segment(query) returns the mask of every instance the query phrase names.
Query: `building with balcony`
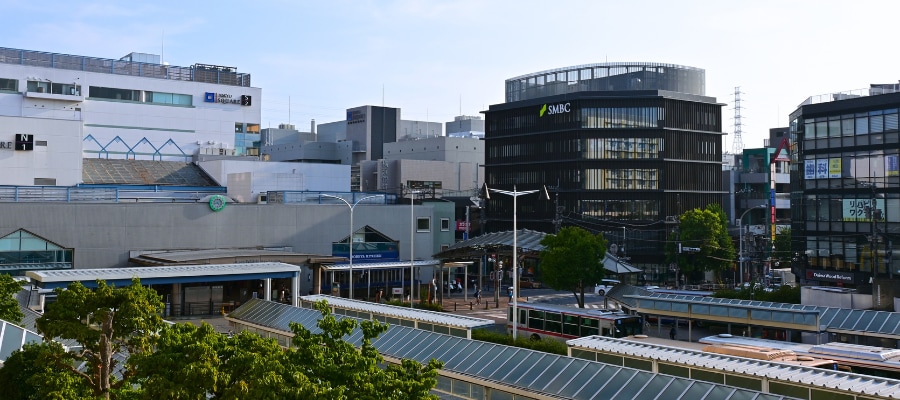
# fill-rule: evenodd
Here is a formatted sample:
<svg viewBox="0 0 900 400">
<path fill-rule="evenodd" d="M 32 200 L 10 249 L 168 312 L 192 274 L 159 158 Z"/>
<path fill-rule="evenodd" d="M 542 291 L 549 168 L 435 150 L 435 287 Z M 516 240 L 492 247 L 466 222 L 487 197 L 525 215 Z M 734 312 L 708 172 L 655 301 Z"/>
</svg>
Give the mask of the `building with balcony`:
<svg viewBox="0 0 900 400">
<path fill-rule="evenodd" d="M 576 224 L 602 233 L 631 259 L 631 264 L 644 268 L 650 281 L 660 279 L 668 271 L 664 249 L 674 224 L 665 223 L 685 211 L 720 202 L 726 192 L 722 186 L 722 146 L 721 103 L 705 95 L 705 71 L 699 68 L 657 63 L 602 63 L 547 70 L 506 80 L 506 103 L 490 105 L 486 113 L 486 182 L 490 189 L 523 190 L 549 188 L 552 201 L 542 200 L 536 195 L 518 198 L 517 227 L 554 233 L 557 220 L 562 225 Z M 508 196 L 493 196 L 487 203 L 487 228 L 488 232 L 508 230 L 513 226 L 513 199 Z"/>
<path fill-rule="evenodd" d="M 899 291 L 897 283 L 900 276 L 900 260 L 892 258 L 893 248 L 897 247 L 900 231 L 900 168 L 897 163 L 900 150 L 900 93 L 896 84 L 876 85 L 861 90 L 810 97 L 790 114 L 790 134 L 795 148 L 792 152 L 791 175 L 793 253 L 798 277 L 807 285 L 855 287 L 860 293 L 872 293 L 875 309 L 890 309 Z"/>
</svg>

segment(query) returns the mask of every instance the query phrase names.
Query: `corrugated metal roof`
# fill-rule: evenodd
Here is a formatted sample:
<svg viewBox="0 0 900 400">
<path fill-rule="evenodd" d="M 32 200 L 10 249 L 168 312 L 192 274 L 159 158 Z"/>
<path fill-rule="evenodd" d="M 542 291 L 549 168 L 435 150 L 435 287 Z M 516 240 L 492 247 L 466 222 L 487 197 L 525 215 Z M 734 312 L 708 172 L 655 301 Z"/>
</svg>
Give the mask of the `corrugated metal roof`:
<svg viewBox="0 0 900 400">
<path fill-rule="evenodd" d="M 612 353 L 667 361 L 682 364 L 751 375 L 776 380 L 802 383 L 830 389 L 842 390 L 864 395 L 876 395 L 900 399 L 900 380 L 868 376 L 853 373 L 779 363 L 711 353 L 695 350 L 637 342 L 632 340 L 611 338 L 598 336 L 590 336 L 566 341 L 569 346 L 603 351 Z"/>
<path fill-rule="evenodd" d="M 211 178 L 198 166 L 192 163 L 170 161 L 136 160 L 92 158 L 84 158 L 82 175 L 84 184 L 148 185 L 166 185 L 212 187 L 220 186 Z"/>
<path fill-rule="evenodd" d="M 302 301 L 314 302 L 325 300 L 330 305 L 341 308 L 410 320 L 414 320 L 447 326 L 462 327 L 469 329 L 495 325 L 493 320 L 439 312 L 368 302 L 326 295 L 311 295 L 299 297 Z"/>
<path fill-rule="evenodd" d="M 424 364 L 434 359 L 444 362 L 444 370 L 510 386 L 533 393 L 569 399 L 649 400 L 654 399 L 679 400 L 767 400 L 786 399 L 781 396 L 621 367 L 559 355 L 456 337 L 407 327 L 393 325 L 371 343 L 383 356 L 399 359 L 412 359 Z M 277 303 L 258 300 L 244 304 L 226 318 L 269 328 L 290 335 L 289 322 L 298 322 L 315 334 L 322 331 L 315 324 L 321 317 L 319 311 L 299 308 Z M 358 327 L 345 340 L 357 346 L 361 346 L 362 334 Z M 350 317 L 335 316 L 338 320 Z"/>
<path fill-rule="evenodd" d="M 775 310 L 786 310 L 810 312 L 817 312 L 820 316 L 820 323 L 824 326 L 826 331 L 835 331 L 855 333 L 861 335 L 888 337 L 900 340 L 900 313 L 883 311 L 852 309 L 797 304 L 705 297 L 656 293 L 648 296 L 643 297 L 684 302 L 722 304 L 743 307 L 761 308 Z M 639 295 L 631 295 L 632 298 L 639 298 Z"/>
<path fill-rule="evenodd" d="M 445 252 L 464 248 L 477 247 L 482 247 L 513 246 L 513 231 L 506 231 L 486 234 L 464 241 L 456 243 L 450 246 Z M 541 251 L 545 247 L 539 243 L 547 235 L 541 232 L 524 229 L 517 231 L 516 240 L 516 245 L 523 250 Z"/>
<path fill-rule="evenodd" d="M 95 269 L 83 269 L 40 271 L 27 271 L 27 276 L 39 282 L 59 282 L 91 280 L 99 279 L 108 281 L 112 280 L 131 279 L 135 277 L 142 279 L 157 278 L 209 276 L 216 276 L 300 271 L 300 267 L 290 264 L 274 262 L 257 263 L 221 264 L 174 266 Z"/>
</svg>

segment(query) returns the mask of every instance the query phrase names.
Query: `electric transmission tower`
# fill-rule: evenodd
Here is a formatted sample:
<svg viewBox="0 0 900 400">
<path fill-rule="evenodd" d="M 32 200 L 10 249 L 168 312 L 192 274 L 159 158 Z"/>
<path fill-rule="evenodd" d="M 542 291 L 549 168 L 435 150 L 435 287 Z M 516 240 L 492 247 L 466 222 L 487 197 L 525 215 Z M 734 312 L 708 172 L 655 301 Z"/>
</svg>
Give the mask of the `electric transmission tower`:
<svg viewBox="0 0 900 400">
<path fill-rule="evenodd" d="M 734 134 L 732 148 L 732 153 L 739 156 L 743 151 L 744 147 L 742 139 L 741 102 L 741 96 L 740 86 L 735 87 L 734 98 Z"/>
</svg>

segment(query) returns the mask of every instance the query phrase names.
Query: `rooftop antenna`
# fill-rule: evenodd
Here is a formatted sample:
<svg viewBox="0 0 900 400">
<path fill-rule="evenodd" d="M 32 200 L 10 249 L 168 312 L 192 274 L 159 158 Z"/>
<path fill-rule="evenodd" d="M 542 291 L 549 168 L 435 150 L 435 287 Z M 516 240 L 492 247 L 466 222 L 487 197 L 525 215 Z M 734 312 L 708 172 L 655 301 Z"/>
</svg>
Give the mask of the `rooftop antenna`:
<svg viewBox="0 0 900 400">
<path fill-rule="evenodd" d="M 385 88 L 383 83 L 382 92 L 382 107 L 386 106 L 385 105 Z"/>
<path fill-rule="evenodd" d="M 459 100 L 460 111 L 459 115 L 461 116 L 463 115 L 462 110 L 462 102 L 461 95 L 460 93 Z"/>
<path fill-rule="evenodd" d="M 165 65 L 164 64 L 165 62 L 164 55 L 164 30 L 163 28 L 161 39 L 161 64 Z"/>
<path fill-rule="evenodd" d="M 291 124 L 291 98 L 289 95 L 288 110 L 288 124 Z"/>
<path fill-rule="evenodd" d="M 732 146 L 732 150 L 733 154 L 742 154 L 744 147 L 742 139 L 741 102 L 741 96 L 740 86 L 735 87 L 734 98 L 734 134 Z"/>
</svg>

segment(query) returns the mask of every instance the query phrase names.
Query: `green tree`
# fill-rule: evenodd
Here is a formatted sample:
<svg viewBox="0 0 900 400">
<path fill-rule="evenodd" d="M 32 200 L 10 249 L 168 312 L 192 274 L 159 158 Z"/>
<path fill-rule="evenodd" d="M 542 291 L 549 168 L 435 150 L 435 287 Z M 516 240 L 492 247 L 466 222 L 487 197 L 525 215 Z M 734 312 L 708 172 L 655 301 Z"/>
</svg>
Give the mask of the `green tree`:
<svg viewBox="0 0 900 400">
<path fill-rule="evenodd" d="M 332 314 L 323 300 L 315 305 L 324 317 L 316 324 L 323 332 L 315 334 L 299 324 L 291 322 L 290 327 L 295 335 L 291 342 L 293 346 L 288 354 L 291 367 L 319 384 L 324 395 L 315 398 L 381 400 L 438 399 L 429 392 L 436 384 L 437 371 L 444 365 L 433 359 L 424 366 L 413 360 L 402 360 L 400 365 L 389 365 L 385 368 L 380 368 L 385 361 L 372 344 L 372 340 L 387 330 L 387 325 L 374 321 L 363 321 L 358 324 L 356 320 L 347 318 L 338 320 Z M 357 349 L 342 338 L 349 336 L 358 325 L 363 335 L 361 348 Z"/>
<path fill-rule="evenodd" d="M 24 317 L 24 315 L 19 308 L 19 304 L 17 300 L 14 296 L 22 290 L 22 284 L 7 274 L 0 273 L 0 319 L 19 325 Z"/>
<path fill-rule="evenodd" d="M 93 399 L 91 392 L 83 383 L 78 375 L 68 368 L 60 367 L 60 364 L 72 364 L 76 362 L 73 355 L 65 350 L 61 344 L 51 341 L 25 344 L 22 349 L 14 352 L 7 359 L 0 370 L 0 388 L 2 388 L 2 398 L 10 400 L 26 400 L 49 399 L 62 400 Z"/>
<path fill-rule="evenodd" d="M 775 249 L 772 257 L 783 263 L 790 263 L 791 259 L 791 228 L 786 228 L 781 230 L 775 235 L 774 247 Z"/>
<path fill-rule="evenodd" d="M 132 356 L 129 360 L 136 370 L 136 377 L 142 388 L 142 399 L 248 399 L 337 398 L 323 394 L 305 375 L 295 375 L 287 362 L 286 353 L 274 339 L 263 338 L 257 334 L 248 332 L 229 337 L 215 331 L 209 324 L 203 323 L 200 327 L 189 324 L 177 324 L 162 331 L 153 352 Z"/>
<path fill-rule="evenodd" d="M 104 281 L 97 281 L 97 289 L 90 289 L 77 282 L 70 284 L 67 289 L 56 289 L 57 301 L 48 305 L 45 313 L 37 321 L 37 330 L 46 338 L 58 338 L 75 340 L 83 347 L 79 353 L 71 353 L 75 363 L 69 363 L 64 359 L 55 360 L 53 368 L 67 369 L 78 376 L 86 387 L 90 388 L 92 395 L 104 399 L 109 399 L 116 394 L 130 389 L 130 380 L 135 371 L 117 360 L 113 355 L 123 351 L 133 356 L 152 350 L 154 338 L 165 326 L 160 316 L 163 309 L 161 298 L 154 290 L 140 285 L 139 279 L 133 279 L 130 286 L 119 288 L 107 285 Z M 84 371 L 78 369 L 79 362 L 84 364 Z M 114 372 L 119 373 L 123 379 L 116 379 Z"/>
<path fill-rule="evenodd" d="M 556 290 L 571 290 L 577 301 L 580 308 L 584 308 L 585 287 L 590 287 L 601 281 L 605 273 L 602 263 L 606 253 L 607 241 L 601 234 L 592 234 L 581 227 L 565 227 L 560 230 L 558 234 L 545 236 L 541 243 L 545 248 L 541 253 L 541 274 L 544 284 Z"/>
<path fill-rule="evenodd" d="M 678 232 L 673 233 L 668 250 L 670 262 L 676 262 L 681 273 L 688 277 L 701 272 L 712 271 L 721 276 L 723 272 L 732 267 L 736 254 L 733 242 L 727 230 L 728 224 L 727 217 L 719 204 L 708 204 L 705 209 L 694 209 L 686 212 L 680 216 Z M 678 253 L 677 243 L 682 244 L 682 252 Z M 697 248 L 699 251 L 685 251 L 684 248 Z"/>
</svg>

